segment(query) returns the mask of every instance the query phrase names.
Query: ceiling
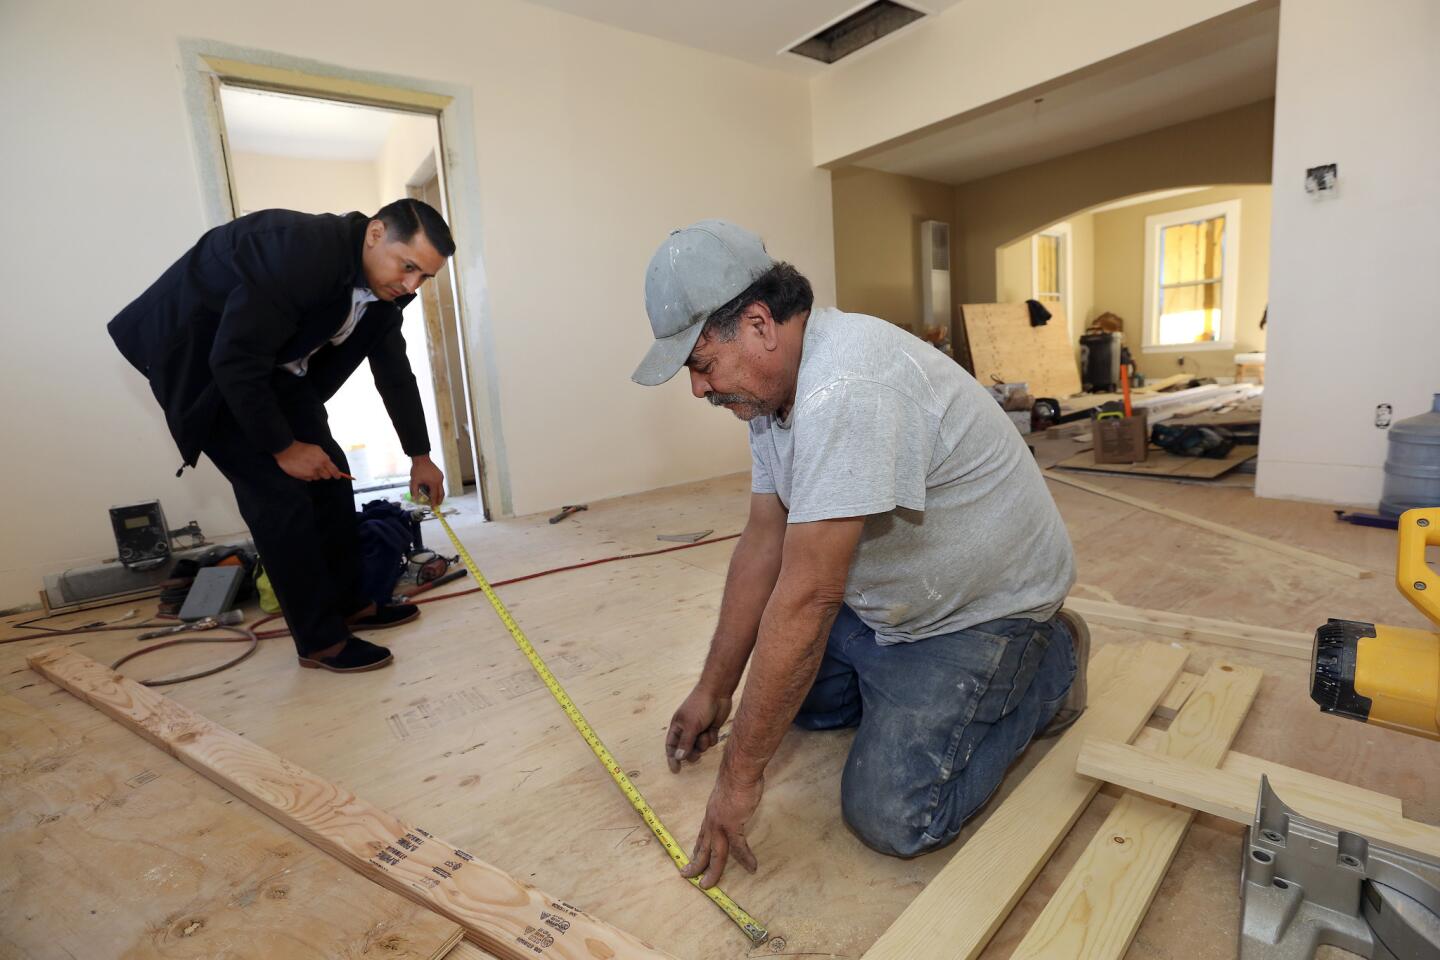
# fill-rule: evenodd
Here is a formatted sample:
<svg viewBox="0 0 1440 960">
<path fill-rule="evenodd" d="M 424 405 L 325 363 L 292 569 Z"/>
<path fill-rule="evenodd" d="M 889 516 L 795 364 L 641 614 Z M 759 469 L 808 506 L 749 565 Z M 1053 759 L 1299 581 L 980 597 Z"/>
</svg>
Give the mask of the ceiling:
<svg viewBox="0 0 1440 960">
<path fill-rule="evenodd" d="M 711 0 L 530 0 L 536 4 L 637 33 L 641 33 L 767 67 L 807 76 L 843 67 L 844 61 L 831 66 L 788 52 L 788 48 L 868 3 L 862 0 Z M 933 16 L 961 0 L 896 0 Z M 925 26 L 928 16 L 896 32 L 892 37 Z M 851 56 L 864 56 L 863 50 Z"/>
<path fill-rule="evenodd" d="M 313 159 L 371 161 L 376 160 L 398 114 L 384 109 L 242 88 L 223 86 L 220 92 L 230 151 Z"/>
<path fill-rule="evenodd" d="M 1279 7 L 1271 6 L 1232 17 L 1225 17 L 1167 37 L 991 108 L 960 118 L 941 129 L 868 154 L 853 162 L 860 166 L 952 184 L 961 183 L 1261 100 L 1274 95 Z"/>
</svg>

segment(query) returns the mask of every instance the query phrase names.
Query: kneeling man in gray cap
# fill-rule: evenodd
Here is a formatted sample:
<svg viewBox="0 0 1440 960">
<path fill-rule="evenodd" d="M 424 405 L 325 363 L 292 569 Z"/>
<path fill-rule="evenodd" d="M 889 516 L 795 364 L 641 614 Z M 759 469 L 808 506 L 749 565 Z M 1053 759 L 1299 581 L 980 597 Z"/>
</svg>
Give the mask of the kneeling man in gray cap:
<svg viewBox="0 0 1440 960">
<path fill-rule="evenodd" d="M 730 223 L 705 221 L 671 234 L 652 259 L 646 278 L 646 307 L 656 341 L 633 377 L 639 384 L 659 385 L 687 367 L 693 393 L 748 423 L 752 459 L 751 512 L 730 564 L 719 619 L 700 680 L 672 718 L 664 748 L 672 771 L 716 744 L 746 663 L 750 671 L 687 874 L 716 884 L 730 858 L 756 870 L 745 829 L 760 803 L 765 768 L 792 723 L 809 730 L 857 727 L 840 788 L 843 819 L 869 847 L 906 858 L 945 845 L 994 792 L 1007 769 L 1034 737 L 1063 730 L 1083 712 L 1089 637 L 1082 620 L 1060 607 L 1074 580 L 1073 552 L 1062 519 L 1025 444 L 998 404 L 950 357 L 885 320 L 813 306 L 811 285 L 793 266 L 771 259 L 758 237 Z"/>
</svg>

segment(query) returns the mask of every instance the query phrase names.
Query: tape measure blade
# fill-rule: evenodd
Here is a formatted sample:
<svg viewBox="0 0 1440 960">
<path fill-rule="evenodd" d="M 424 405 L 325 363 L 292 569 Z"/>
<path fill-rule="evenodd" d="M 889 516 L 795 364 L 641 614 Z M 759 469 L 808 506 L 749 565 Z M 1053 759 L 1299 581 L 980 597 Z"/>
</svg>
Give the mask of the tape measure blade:
<svg viewBox="0 0 1440 960">
<path fill-rule="evenodd" d="M 518 646 L 551 694 L 609 773 L 614 781 L 680 869 L 689 865 L 689 859 L 628 777 L 518 625 L 442 514 L 432 510 L 463 562 Z M 721 909 L 754 943 L 766 940 L 766 928 L 745 911 L 718 887 L 702 888 L 697 877 L 688 880 Z"/>
</svg>

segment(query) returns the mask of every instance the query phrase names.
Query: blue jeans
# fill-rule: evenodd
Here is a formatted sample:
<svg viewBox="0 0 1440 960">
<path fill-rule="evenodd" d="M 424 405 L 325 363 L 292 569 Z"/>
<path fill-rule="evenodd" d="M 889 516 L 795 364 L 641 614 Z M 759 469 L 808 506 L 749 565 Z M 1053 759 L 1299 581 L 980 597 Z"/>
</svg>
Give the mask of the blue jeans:
<svg viewBox="0 0 1440 960">
<path fill-rule="evenodd" d="M 1008 767 L 1057 711 L 1077 673 L 1073 645 L 1066 628 L 1060 620 L 1001 619 L 921 641 L 883 646 L 876 644 L 875 635 L 848 607 L 842 607 L 830 632 L 824 661 L 795 721 L 806 730 L 826 730 L 859 726 L 841 780 L 843 818 L 864 843 L 880 852 L 899 857 L 913 857 L 949 843 L 997 789 Z"/>
</svg>

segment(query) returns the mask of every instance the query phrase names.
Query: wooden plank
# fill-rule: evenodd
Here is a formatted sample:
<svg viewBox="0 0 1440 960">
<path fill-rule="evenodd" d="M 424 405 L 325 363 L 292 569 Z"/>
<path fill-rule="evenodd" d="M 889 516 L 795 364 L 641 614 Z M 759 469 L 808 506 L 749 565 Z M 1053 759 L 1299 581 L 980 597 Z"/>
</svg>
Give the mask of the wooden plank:
<svg viewBox="0 0 1440 960">
<path fill-rule="evenodd" d="M 1086 960 L 1119 959 L 1128 948 L 1193 818 L 1193 811 L 1170 806 L 1129 792 L 1122 797 L 1016 949 L 1012 960 L 1082 958 Z M 1260 688 L 1261 670 L 1219 662 L 1213 666 L 1176 716 L 1158 752 L 1204 767 L 1219 766 Z"/>
<path fill-rule="evenodd" d="M 1150 448 L 1145 461 L 1134 463 L 1096 463 L 1094 450 L 1083 451 L 1057 463 L 1056 468 L 1089 472 L 1139 476 L 1170 477 L 1193 479 L 1214 479 L 1234 469 L 1243 463 L 1256 457 L 1258 452 L 1257 447 L 1236 445 L 1225 458 L 1193 457 L 1178 456 L 1155 447 Z"/>
<path fill-rule="evenodd" d="M 1373 571 L 1327 556 L 1255 535 L 1248 532 L 1114 490 L 1050 471 L 1044 471 L 1047 479 L 1155 513 L 1242 542 L 1356 579 L 1366 579 L 1374 576 Z"/>
<path fill-rule="evenodd" d="M 1237 774 L 1251 779 L 1258 784 L 1261 774 L 1268 775 L 1275 789 L 1283 795 L 1289 788 L 1296 787 L 1314 792 L 1328 790 L 1346 798 L 1348 802 L 1372 806 L 1378 811 L 1389 816 L 1404 817 L 1402 799 L 1372 790 L 1325 778 L 1276 763 L 1232 750 L 1227 753 L 1219 768 L 1223 771 Z M 1165 732 L 1147 727 L 1134 739 L 1133 744 L 1145 750 L 1156 751 L 1165 743 Z"/>
<path fill-rule="evenodd" d="M 1088 623 L 1135 630 L 1151 635 L 1161 635 L 1181 640 L 1205 642 L 1309 661 L 1314 641 L 1310 634 L 1148 609 L 1084 598 L 1068 597 L 1065 606 L 1079 613 Z"/>
<path fill-rule="evenodd" d="M 144 686 L 70 650 L 53 649 L 28 658 L 33 669 L 137 733 L 372 880 L 459 923 L 468 938 L 501 960 L 531 960 L 539 952 L 551 960 L 660 960 L 667 956 L 644 942 L 545 894 L 469 854 L 367 803 L 344 788 L 312 774 Z"/>
<path fill-rule="evenodd" d="M 87 712 L 96 721 L 85 728 L 60 720 L 55 706 L 43 710 L 13 697 L 0 695 L 0 956 L 38 960 L 66 957 L 124 957 L 134 960 L 251 956 L 320 960 L 384 956 L 387 960 L 426 960 L 446 954 L 462 935 L 459 925 L 378 886 L 227 795 L 222 789 L 113 724 Z"/>
<path fill-rule="evenodd" d="M 1185 672 L 1180 675 L 1162 700 L 1155 709 L 1155 715 L 1167 719 L 1173 719 L 1197 686 L 1203 679 L 1202 675 L 1189 672 Z M 1156 731 L 1162 738 L 1165 734 Z"/>
<path fill-rule="evenodd" d="M 1252 823 L 1258 798 L 1259 777 L 1203 768 L 1182 760 L 1158 755 L 1116 740 L 1091 738 L 1086 741 L 1077 759 L 1077 771 L 1083 775 L 1115 784 L 1147 795 L 1244 824 Z M 1276 790 L 1282 801 L 1300 814 L 1323 823 L 1362 834 L 1373 840 L 1406 848 L 1424 855 L 1440 858 L 1440 828 L 1384 813 L 1370 803 L 1354 802 L 1346 793 L 1332 789 L 1334 782 L 1322 777 L 1292 777 L 1287 791 Z"/>
<path fill-rule="evenodd" d="M 1082 739 L 1108 729 L 1113 739 L 1127 740 L 1137 733 L 1183 668 L 1187 653 L 1179 647 L 1149 642 L 1133 647 L 1112 644 L 1101 648 L 1092 661 L 1089 708 L 977 830 L 864 956 L 865 960 L 913 960 L 918 957 L 972 958 L 979 954 L 1094 794 L 1099 784 L 1074 775 L 1074 757 Z M 1114 668 L 1094 669 L 1095 661 L 1107 662 Z"/>
<path fill-rule="evenodd" d="M 1053 317 L 1045 324 L 1035 328 L 1030 325 L 1028 308 L 1024 302 L 993 304 L 965 304 L 960 309 L 977 380 L 988 386 L 995 376 L 1006 382 L 1027 382 L 1032 396 L 1060 398 L 1080 393 L 1081 385 L 1074 345 L 1071 341 L 1063 309 L 1057 304 L 1046 304 Z"/>
</svg>

